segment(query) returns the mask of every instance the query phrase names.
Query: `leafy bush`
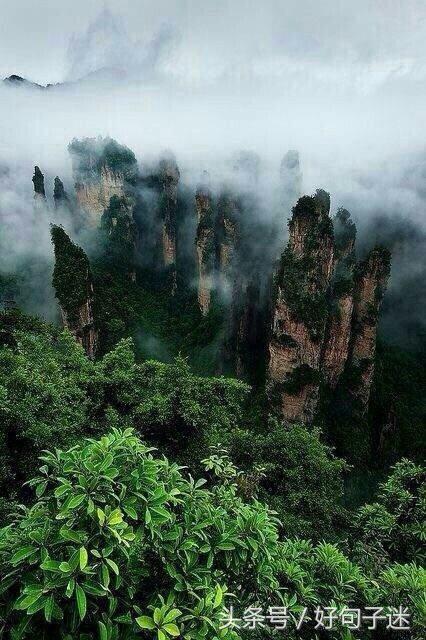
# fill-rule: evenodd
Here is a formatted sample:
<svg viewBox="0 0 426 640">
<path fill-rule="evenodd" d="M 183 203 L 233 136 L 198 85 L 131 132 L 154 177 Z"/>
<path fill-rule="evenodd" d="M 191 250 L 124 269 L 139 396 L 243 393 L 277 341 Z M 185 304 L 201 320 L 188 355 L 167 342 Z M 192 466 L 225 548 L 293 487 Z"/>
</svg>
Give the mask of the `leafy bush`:
<svg viewBox="0 0 426 640">
<path fill-rule="evenodd" d="M 224 608 L 235 602 L 241 611 L 256 604 L 264 609 L 272 602 L 284 606 L 296 616 L 307 606 L 306 624 L 300 633 L 289 628 L 289 638 L 311 638 L 315 625 L 312 613 L 316 606 L 334 608 L 376 606 L 409 606 L 413 619 L 413 638 L 422 636 L 423 623 L 425 571 L 415 565 L 394 565 L 368 576 L 335 546 L 324 542 L 317 545 L 305 540 L 279 540 L 277 522 L 272 512 L 255 500 L 246 503 L 238 495 L 238 470 L 218 452 L 203 462 L 216 480 L 208 489 L 205 482 L 182 474 L 182 467 L 156 456 L 131 430 L 115 430 L 98 440 L 86 440 L 67 451 L 46 452 L 41 458 L 40 475 L 28 483 L 35 489 L 37 500 L 31 507 L 22 507 L 11 523 L 0 531 L 0 614 L 3 634 L 14 639 L 31 636 L 48 640 L 132 640 L 140 637 L 164 640 L 179 636 L 189 640 L 205 638 L 234 640 L 277 637 L 272 629 L 256 632 L 224 626 Z M 352 638 L 347 629 L 337 626 L 327 637 L 342 640 Z"/>
<path fill-rule="evenodd" d="M 186 462 L 199 461 L 203 454 L 207 454 L 209 445 L 233 430 L 242 419 L 244 403 L 249 388 L 240 382 L 223 378 L 204 378 L 194 375 L 183 357 L 170 364 L 153 361 L 137 364 L 132 339 L 123 340 L 100 361 L 92 362 L 86 358 L 82 349 L 67 331 L 52 330 L 45 325 L 15 322 L 9 317 L 3 324 L 4 328 L 0 356 L 0 428 L 2 468 L 0 478 L 5 494 L 9 495 L 34 473 L 36 455 L 53 442 L 59 446 L 68 446 L 78 441 L 81 436 L 102 431 L 106 414 L 110 418 L 112 409 L 122 425 L 126 421 L 137 428 L 150 442 L 160 446 Z"/>
<path fill-rule="evenodd" d="M 262 467 L 263 473 L 259 480 L 259 496 L 278 512 L 285 534 L 291 536 L 306 536 L 318 540 L 325 536 L 337 536 L 345 520 L 346 514 L 342 506 L 343 486 L 343 474 L 347 468 L 345 461 L 334 456 L 332 450 L 322 442 L 320 430 L 316 429 L 308 429 L 300 425 L 287 426 L 271 419 L 265 432 L 255 433 L 251 431 L 237 430 L 230 439 L 230 453 L 239 466 L 247 470 L 246 476 L 250 477 L 255 466 Z"/>
<path fill-rule="evenodd" d="M 172 364 L 149 361 L 140 364 L 136 364 L 132 340 L 124 340 L 97 365 L 96 390 L 99 395 L 95 403 L 102 407 L 112 407 L 122 416 L 128 416 L 132 423 L 145 438 L 188 462 L 198 461 L 212 443 L 216 442 L 235 429 L 242 418 L 244 405 L 249 389 L 244 383 L 233 379 L 200 377 L 193 374 L 185 359 L 178 356 Z"/>
<path fill-rule="evenodd" d="M 377 502 L 362 507 L 358 512 L 355 525 L 356 529 L 356 538 L 361 560 L 372 562 L 373 558 L 378 562 L 391 560 L 401 562 L 408 562 L 412 561 L 424 564 L 426 557 L 425 549 L 426 535 L 426 468 L 422 465 L 417 465 L 407 460 L 403 460 L 395 465 L 389 478 L 381 485 Z"/>
<path fill-rule="evenodd" d="M 30 482 L 39 499 L 32 507 L 24 508 L 14 522 L 0 531 L 0 570 L 2 577 L 2 618 L 12 637 L 75 638 L 127 639 L 135 637 L 139 628 L 144 629 L 145 637 L 156 637 L 160 640 L 180 635 L 188 639 L 206 637 L 236 637 L 231 630 L 219 630 L 222 602 L 228 599 L 228 589 L 238 594 L 239 603 L 243 605 L 251 598 L 265 598 L 278 587 L 274 566 L 279 548 L 276 522 L 266 507 L 257 502 L 245 503 L 236 495 L 236 486 L 228 481 L 208 489 L 203 487 L 205 481 L 183 476 L 181 467 L 159 458 L 130 431 L 114 431 L 97 441 L 87 440 L 66 452 L 58 451 L 43 454 L 40 475 Z"/>
<path fill-rule="evenodd" d="M 87 415 L 89 404 L 86 392 L 87 380 L 93 370 L 93 364 L 86 358 L 82 349 L 67 331 L 52 334 L 46 329 L 38 332 L 11 330 L 9 343 L 0 348 L 0 435 L 2 442 L 2 454 L 4 463 L 0 472 L 0 480 L 4 485 L 3 492 L 9 495 L 18 489 L 21 483 L 35 471 L 35 456 L 54 441 L 59 446 L 68 446 L 73 443 L 87 431 Z"/>
</svg>

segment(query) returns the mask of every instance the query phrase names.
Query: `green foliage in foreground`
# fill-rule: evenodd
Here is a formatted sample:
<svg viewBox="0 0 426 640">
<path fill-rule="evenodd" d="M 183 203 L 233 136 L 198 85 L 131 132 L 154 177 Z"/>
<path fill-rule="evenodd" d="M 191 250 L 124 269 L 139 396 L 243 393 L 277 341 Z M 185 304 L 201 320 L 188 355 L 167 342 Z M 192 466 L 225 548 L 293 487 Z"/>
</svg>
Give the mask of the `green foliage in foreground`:
<svg viewBox="0 0 426 640">
<path fill-rule="evenodd" d="M 381 485 L 377 502 L 365 506 L 359 509 L 356 520 L 356 532 L 357 546 L 361 549 L 360 560 L 381 563 L 393 560 L 413 561 L 424 565 L 426 558 L 426 468 L 421 465 L 417 465 L 407 460 L 403 460 L 396 464 L 390 477 Z"/>
<path fill-rule="evenodd" d="M 136 364 L 132 340 L 123 340 L 99 362 L 92 362 L 86 358 L 82 349 L 68 332 L 51 329 L 41 323 L 29 327 L 25 316 L 7 315 L 0 350 L 0 451 L 2 463 L 0 471 L 0 485 L 3 494 L 11 496 L 18 487 L 34 473 L 37 455 L 54 442 L 57 446 L 66 447 L 78 441 L 81 436 L 103 432 L 106 417 L 113 414 L 121 421 L 135 426 L 149 440 L 167 451 L 186 458 L 197 455 L 197 462 L 206 452 L 215 433 L 224 433 L 233 429 L 242 418 L 243 403 L 249 388 L 240 382 L 223 378 L 207 378 L 194 375 L 182 357 L 169 365 L 154 361 Z"/>
<path fill-rule="evenodd" d="M 66 452 L 58 451 L 43 454 L 40 475 L 29 483 L 36 491 L 37 501 L 14 518 L 13 522 L 0 531 L 0 573 L 2 577 L 0 608 L 3 633 L 14 639 L 32 636 L 45 639 L 114 640 L 141 637 L 162 640 L 180 636 L 188 640 L 253 637 L 250 631 L 221 629 L 223 608 L 234 602 L 240 607 L 273 602 L 287 606 L 296 614 L 302 606 L 357 606 L 387 604 L 409 605 L 420 630 L 425 572 L 414 565 L 396 565 L 378 573 L 374 580 L 346 558 L 335 546 L 324 543 L 317 546 L 302 540 L 279 542 L 277 521 L 268 508 L 255 500 L 246 502 L 238 496 L 238 484 L 232 480 L 236 473 L 222 473 L 220 460 L 205 460 L 207 468 L 216 468 L 221 476 L 209 489 L 203 480 L 195 481 L 177 465 L 157 456 L 130 430 L 114 431 L 98 440 L 87 440 Z M 343 629 L 336 629 L 329 638 L 352 638 Z"/>
<path fill-rule="evenodd" d="M 174 633 L 190 640 L 222 638 L 262 640 L 277 637 L 264 632 L 218 630 L 222 608 L 233 604 L 241 615 L 246 606 L 288 605 L 296 614 L 303 606 L 407 606 L 415 619 L 411 638 L 423 638 L 426 582 L 424 569 L 425 467 L 405 460 L 397 464 L 381 488 L 376 502 L 351 514 L 341 509 L 345 464 L 324 444 L 319 430 L 262 421 L 247 402 L 249 387 L 236 380 L 196 376 L 182 357 L 169 364 L 152 361 L 137 363 L 131 340 L 124 340 L 97 362 L 89 361 L 70 335 L 17 313 L 3 314 L 0 332 L 0 366 L 1 508 L 6 526 L 0 533 L 0 637 L 77 640 L 124 640 L 135 637 L 169 640 Z M 36 455 L 53 444 L 64 450 L 45 455 L 39 476 L 21 491 L 21 485 L 36 473 Z M 179 464 L 187 464 L 196 478 L 204 465 L 209 483 L 192 480 Z M 315 633 L 312 621 L 299 633 L 287 637 L 313 639 Z M 337 628 L 328 638 L 353 640 L 347 632 Z M 104 435 L 106 425 L 133 428 Z M 153 443 L 172 463 L 149 448 Z M 17 509 L 15 500 L 28 505 Z M 277 514 L 261 504 L 270 504 Z"/>
<path fill-rule="evenodd" d="M 253 470 L 262 469 L 257 484 L 260 497 L 278 512 L 285 534 L 291 536 L 302 536 L 318 540 L 324 538 L 336 538 L 349 514 L 342 508 L 343 494 L 343 474 L 348 468 L 344 460 L 335 457 L 331 449 L 321 441 L 321 432 L 317 429 L 309 430 L 299 425 L 287 426 L 271 419 L 265 429 L 256 432 L 239 429 L 232 434 L 230 452 L 237 464 L 246 470 L 245 481 L 249 483 L 254 474 Z"/>
<path fill-rule="evenodd" d="M 13 330 L 12 343 L 0 348 L 0 410 L 3 465 L 0 474 L 4 495 L 18 498 L 12 492 L 35 472 L 36 456 L 53 442 L 58 446 L 68 447 L 84 435 L 102 433 L 106 422 L 134 427 L 145 439 L 179 462 L 200 471 L 200 459 L 208 455 L 211 446 L 220 443 L 229 448 L 233 458 L 243 470 L 246 496 L 257 494 L 278 512 L 287 535 L 307 536 L 317 540 L 334 535 L 341 521 L 342 476 L 345 466 L 322 442 L 319 430 L 309 431 L 301 427 L 287 428 L 277 422 L 267 423 L 263 429 L 255 431 L 253 425 L 245 426 L 245 412 L 249 389 L 244 383 L 232 379 L 195 376 L 182 357 L 169 364 L 152 361 L 136 363 L 132 340 L 123 340 L 99 362 L 90 362 L 68 332 L 51 333 L 41 326 L 40 331 Z M 263 471 L 257 480 L 257 469 L 261 467 Z"/>
<path fill-rule="evenodd" d="M 0 488 L 3 495 L 12 495 L 15 489 L 35 471 L 36 455 L 54 442 L 59 446 L 68 446 L 87 433 L 87 421 L 89 402 L 87 396 L 87 381 L 93 366 L 68 331 L 52 335 L 43 324 L 29 329 L 23 326 L 21 331 L 7 330 L 7 325 L 3 334 L 6 344 L 0 347 L 0 431 L 1 453 Z"/>
<path fill-rule="evenodd" d="M 266 507 L 256 502 L 246 504 L 236 496 L 236 486 L 230 484 L 218 485 L 210 490 L 203 488 L 204 481 L 182 476 L 180 467 L 157 457 L 129 430 L 123 432 L 115 431 L 98 441 L 89 441 L 66 452 L 46 453 L 42 458 L 41 476 L 31 481 L 39 500 L 0 533 L 0 564 L 5 598 L 3 616 L 8 627 L 18 630 L 25 626 L 25 635 L 50 629 L 45 638 L 83 637 L 77 633 L 88 633 L 87 638 L 133 638 L 139 627 L 147 630 L 146 637 L 164 638 L 183 635 L 188 638 L 209 637 L 235 637 L 231 632 L 219 632 L 219 613 L 227 588 L 238 591 L 239 600 L 244 603 L 252 596 L 265 597 L 279 586 L 272 566 L 279 550 L 275 520 Z"/>
</svg>

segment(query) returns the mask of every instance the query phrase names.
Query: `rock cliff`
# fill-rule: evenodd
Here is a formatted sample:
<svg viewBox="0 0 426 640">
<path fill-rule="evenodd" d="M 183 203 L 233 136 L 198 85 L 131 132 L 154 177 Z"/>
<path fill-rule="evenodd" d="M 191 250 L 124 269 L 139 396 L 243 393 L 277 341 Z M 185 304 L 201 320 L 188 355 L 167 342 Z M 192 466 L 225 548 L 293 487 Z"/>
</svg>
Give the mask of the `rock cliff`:
<svg viewBox="0 0 426 640">
<path fill-rule="evenodd" d="M 374 370 L 378 317 L 390 272 L 390 254 L 388 250 L 381 247 L 374 247 L 365 259 L 357 266 L 355 274 L 354 297 L 354 303 L 351 338 L 349 348 L 347 384 L 349 390 L 359 403 L 364 414 L 367 413 Z"/>
<path fill-rule="evenodd" d="M 216 232 L 218 248 L 218 269 L 223 288 L 226 289 L 232 288 L 232 278 L 239 246 L 241 210 L 237 199 L 234 193 L 229 190 L 226 190 L 219 196 L 217 206 L 218 212 L 216 226 Z"/>
<path fill-rule="evenodd" d="M 55 210 L 62 207 L 69 207 L 69 198 L 64 188 L 63 183 L 57 175 L 54 180 L 54 189 L 53 194 Z"/>
<path fill-rule="evenodd" d="M 76 339 L 83 347 L 89 359 L 95 357 L 98 339 L 94 318 L 94 293 L 92 276 L 88 259 L 83 250 L 72 242 L 61 226 L 52 226 L 51 231 L 52 242 L 54 247 L 55 263 L 52 282 L 60 307 L 63 324 L 74 335 Z"/>
<path fill-rule="evenodd" d="M 33 185 L 34 189 L 34 198 L 35 202 L 45 202 L 46 199 L 44 181 L 44 176 L 39 167 L 35 165 L 34 170 L 34 174 L 32 178 Z"/>
<path fill-rule="evenodd" d="M 322 366 L 325 382 L 334 390 L 343 372 L 347 360 L 350 339 L 354 299 L 353 291 L 354 287 L 353 274 L 355 263 L 355 250 L 356 228 L 350 217 L 349 211 L 340 208 L 334 219 L 335 257 L 334 273 L 331 290 L 331 302 L 323 353 L 322 360 Z"/>
<path fill-rule="evenodd" d="M 289 243 L 282 256 L 275 282 L 275 302 L 272 315 L 271 337 L 269 344 L 268 390 L 273 402 L 278 404 L 281 415 L 286 421 L 306 423 L 312 420 L 317 406 L 319 395 L 321 360 L 327 317 L 327 293 L 333 272 L 334 258 L 333 227 L 329 216 L 330 200 L 326 192 L 318 190 L 315 195 L 301 197 L 293 210 L 293 215 L 289 225 Z"/>
<path fill-rule="evenodd" d="M 216 249 L 215 226 L 215 218 L 213 201 L 211 192 L 208 186 L 208 178 L 205 174 L 203 183 L 198 187 L 195 198 L 195 205 L 197 217 L 196 250 L 198 277 L 198 302 L 202 315 L 207 315 L 210 307 L 211 295 L 211 290 L 213 285 L 215 266 Z"/>
<path fill-rule="evenodd" d="M 159 177 L 161 186 L 160 207 L 160 213 L 162 224 L 162 250 L 164 267 L 170 269 L 171 277 L 171 291 L 173 295 L 176 291 L 177 283 L 176 261 L 177 255 L 177 234 L 178 212 L 178 187 L 180 176 L 179 168 L 174 157 L 170 155 L 160 161 L 159 170 Z"/>
<path fill-rule="evenodd" d="M 321 389 L 328 390 L 324 406 L 337 399 L 339 404 L 347 404 L 349 396 L 360 409 L 351 410 L 354 416 L 366 416 L 373 376 L 379 310 L 389 274 L 390 258 L 389 251 L 375 247 L 364 261 L 356 266 L 355 251 L 356 228 L 347 211 L 340 208 L 332 223 L 329 217 L 329 196 L 323 191 L 317 191 L 313 197 L 302 196 L 293 209 L 293 215 L 289 225 L 289 242 L 282 255 L 275 281 L 275 291 L 270 339 L 267 389 L 272 401 L 287 422 L 311 423 L 318 409 Z"/>
<path fill-rule="evenodd" d="M 102 214 L 108 206 L 112 196 L 129 198 L 129 207 L 131 202 L 129 193 L 137 177 L 138 172 L 136 158 L 131 150 L 109 138 L 105 139 L 86 138 L 82 140 L 74 140 L 68 147 L 71 155 L 77 202 L 83 213 L 84 220 L 87 225 L 95 227 L 99 226 Z"/>
<path fill-rule="evenodd" d="M 109 206 L 105 210 L 101 219 L 101 227 L 106 236 L 105 251 L 110 264 L 115 270 L 123 272 L 134 282 L 136 278 L 135 267 L 136 260 L 135 251 L 137 240 L 137 229 L 134 220 L 126 198 L 115 195 L 110 198 Z"/>
</svg>

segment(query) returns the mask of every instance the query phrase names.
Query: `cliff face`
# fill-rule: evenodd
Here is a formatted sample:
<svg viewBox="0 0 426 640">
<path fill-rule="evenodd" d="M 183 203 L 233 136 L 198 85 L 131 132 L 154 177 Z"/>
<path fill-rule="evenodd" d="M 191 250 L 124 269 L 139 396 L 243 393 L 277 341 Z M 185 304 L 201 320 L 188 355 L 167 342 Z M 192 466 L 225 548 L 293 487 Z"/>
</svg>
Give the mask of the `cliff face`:
<svg viewBox="0 0 426 640">
<path fill-rule="evenodd" d="M 212 197 L 211 193 L 208 187 L 204 184 L 197 189 L 195 200 L 195 204 L 198 222 L 197 226 L 196 243 L 196 250 L 198 274 L 198 302 L 202 315 L 207 315 L 210 307 L 211 295 L 211 290 L 214 276 L 215 262 L 215 224 Z"/>
<path fill-rule="evenodd" d="M 45 202 L 46 198 L 45 194 L 44 177 L 39 167 L 35 165 L 34 170 L 34 174 L 32 180 L 34 188 L 34 199 L 36 203 Z"/>
<path fill-rule="evenodd" d="M 356 229 L 347 210 L 338 210 L 333 227 L 329 215 L 329 197 L 324 191 L 318 191 L 314 197 L 301 197 L 293 210 L 293 216 L 289 224 L 290 235 L 288 245 L 282 256 L 276 280 L 276 294 L 269 347 L 268 389 L 283 418 L 290 422 L 311 422 L 318 406 L 320 385 L 323 381 L 330 390 L 334 390 L 342 380 L 338 393 L 349 394 L 362 407 L 361 415 L 367 411 L 373 375 L 379 309 L 389 275 L 390 255 L 385 249 L 374 248 L 363 263 L 356 266 L 354 252 Z"/>
<path fill-rule="evenodd" d="M 353 294 L 350 289 L 347 292 L 337 296 L 334 302 L 334 308 L 330 316 L 326 339 L 322 365 L 325 380 L 332 389 L 336 387 L 345 367 L 348 355 L 349 342 L 351 333 L 351 324 L 353 309 Z"/>
<path fill-rule="evenodd" d="M 78 342 L 82 345 L 88 357 L 95 358 L 98 339 L 97 332 L 95 328 L 93 309 L 94 303 L 94 297 L 93 282 L 89 262 L 83 250 L 72 242 L 63 229 L 57 226 L 52 226 L 51 232 L 52 242 L 54 246 L 55 262 L 52 282 L 60 305 L 62 319 L 63 323 L 75 337 Z"/>
<path fill-rule="evenodd" d="M 105 233 L 106 237 L 106 243 L 105 250 L 111 264 L 116 270 L 126 273 L 131 280 L 135 281 L 136 277 L 135 268 L 135 249 L 137 241 L 137 231 L 135 222 L 133 220 L 126 198 L 114 195 L 110 199 L 109 205 L 105 210 L 101 219 L 101 227 Z"/>
<path fill-rule="evenodd" d="M 219 292 L 223 300 L 229 304 L 239 292 L 239 288 L 236 289 L 236 281 L 239 257 L 241 211 L 236 195 L 229 190 L 223 191 L 215 204 L 208 186 L 208 179 L 205 175 L 204 183 L 198 187 L 195 198 L 195 206 L 197 217 L 196 249 L 198 278 L 198 300 L 201 312 L 206 315 L 210 307 L 212 286 L 216 279 L 219 286 Z"/>
<path fill-rule="evenodd" d="M 277 404 L 284 419 L 290 422 L 306 423 L 312 420 L 318 402 L 321 360 L 327 316 L 327 305 L 326 296 L 333 271 L 334 259 L 333 229 L 329 213 L 330 202 L 328 193 L 318 190 L 314 197 L 302 196 L 294 208 L 289 227 L 290 234 L 288 245 L 282 256 L 276 279 L 276 290 L 269 347 L 268 386 L 270 395 Z"/>
<path fill-rule="evenodd" d="M 260 318 L 261 310 L 260 289 L 259 282 L 254 280 L 244 284 L 240 289 L 241 301 L 240 305 L 234 308 L 235 326 L 235 372 L 238 378 L 248 378 L 256 375 L 256 371 L 259 363 L 256 361 L 259 356 L 263 356 L 260 332 Z"/>
<path fill-rule="evenodd" d="M 286 422 L 310 423 L 319 411 L 333 432 L 335 424 L 344 425 L 342 433 L 333 433 L 336 440 L 344 449 L 347 429 L 353 429 L 354 418 L 359 426 L 365 423 L 373 378 L 379 309 L 382 301 L 390 271 L 390 253 L 382 248 L 375 247 L 363 262 L 356 264 L 355 255 L 356 229 L 347 210 L 339 209 L 332 224 L 329 215 L 329 195 L 322 191 L 317 191 L 314 197 L 301 197 L 293 209 L 288 245 L 282 255 L 275 281 L 275 289 L 270 336 L 267 387 L 272 403 Z"/>
<path fill-rule="evenodd" d="M 176 261 L 177 253 L 177 224 L 178 202 L 178 185 L 180 177 L 180 173 L 176 162 L 173 157 L 168 157 L 160 161 L 159 171 L 159 175 L 161 187 L 160 208 L 160 212 L 162 223 L 162 250 L 164 267 L 170 268 L 171 272 L 171 291 L 174 295 L 177 285 Z"/>
<path fill-rule="evenodd" d="M 57 175 L 54 180 L 54 190 L 53 195 L 55 208 L 58 208 L 64 205 L 68 205 L 68 197 L 65 191 L 63 183 Z"/>
<path fill-rule="evenodd" d="M 322 368 L 325 381 L 331 389 L 335 388 L 343 372 L 348 356 L 354 299 L 353 292 L 354 285 L 353 280 L 353 274 L 355 263 L 354 251 L 356 235 L 356 227 L 350 219 L 350 213 L 343 209 L 339 209 L 334 219 L 335 253 L 335 264 L 331 295 L 331 305 L 322 360 Z"/>
<path fill-rule="evenodd" d="M 355 275 L 354 300 L 352 331 L 349 349 L 348 368 L 348 379 L 349 391 L 359 402 L 365 414 L 367 410 L 374 370 L 378 317 L 379 312 L 390 273 L 390 253 L 385 249 L 376 246 L 368 255 L 365 260 L 358 265 Z"/>
<path fill-rule="evenodd" d="M 227 278 L 232 277 L 232 273 L 238 249 L 239 241 L 239 225 L 241 213 L 236 197 L 230 192 L 225 192 L 219 197 L 218 204 L 217 231 L 216 230 L 218 245 L 218 270 L 224 286 L 228 286 Z"/>
<path fill-rule="evenodd" d="M 104 210 L 108 207 L 111 196 L 124 197 L 124 176 L 119 172 L 114 172 L 107 167 L 101 167 L 98 180 L 85 182 L 76 182 L 75 187 L 77 200 L 78 204 L 87 215 L 87 222 L 93 226 L 98 226 L 101 217 Z"/>
<path fill-rule="evenodd" d="M 102 214 L 109 205 L 111 197 L 116 196 L 121 198 L 129 196 L 129 189 L 136 179 L 137 173 L 137 165 L 135 155 L 127 148 L 110 139 L 91 139 L 87 138 L 80 141 L 75 139 L 69 146 L 72 161 L 77 201 L 84 215 L 84 221 L 90 226 L 98 227 Z"/>
</svg>

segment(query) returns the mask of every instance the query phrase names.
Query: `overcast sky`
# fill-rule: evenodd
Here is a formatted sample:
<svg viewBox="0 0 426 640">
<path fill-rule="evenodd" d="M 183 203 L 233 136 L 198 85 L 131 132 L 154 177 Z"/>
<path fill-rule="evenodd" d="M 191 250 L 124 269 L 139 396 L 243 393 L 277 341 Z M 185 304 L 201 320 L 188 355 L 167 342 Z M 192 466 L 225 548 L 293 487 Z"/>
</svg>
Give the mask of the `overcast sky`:
<svg viewBox="0 0 426 640">
<path fill-rule="evenodd" d="M 277 83 L 292 69 L 314 75 L 327 84 L 339 83 L 350 84 L 360 90 L 367 91 L 389 82 L 406 81 L 406 85 L 424 81 L 426 73 L 426 2 L 421 0 L 221 0 L 63 0 L 1 0 L 0 45 L 0 73 L 5 76 L 16 73 L 42 83 L 61 81 L 75 73 L 73 55 L 69 53 L 69 43 L 73 37 L 81 38 L 88 27 L 106 6 L 116 17 L 115 26 L 105 25 L 94 32 L 82 64 L 82 71 L 95 63 L 122 66 L 129 55 L 134 62 L 139 59 L 146 46 L 159 31 L 167 31 L 173 41 L 172 54 L 162 61 L 162 71 L 187 82 L 206 82 L 227 74 L 239 79 L 252 75 L 274 77 Z M 127 46 L 120 42 L 120 35 L 128 32 Z"/>
<path fill-rule="evenodd" d="M 425 93 L 426 79 L 426 0 L 171 0 L 1 0 L 0 45 L 0 75 L 7 76 L 14 73 L 43 84 L 71 81 L 89 77 L 91 82 L 71 84 L 68 93 L 48 91 L 45 97 L 21 95 L 2 91 L 2 121 L 9 123 L 0 146 L 0 155 L 26 154 L 29 162 L 58 163 L 56 149 L 65 155 L 68 140 L 80 135 L 111 135 L 132 147 L 139 154 L 155 153 L 166 147 L 187 155 L 224 152 L 249 146 L 266 158 L 275 152 L 277 157 L 293 146 L 302 152 L 306 169 L 311 160 L 331 172 L 342 172 L 342 164 L 359 169 L 374 161 L 424 150 L 426 125 Z M 317 171 L 307 183 L 309 187 L 322 178 Z M 342 183 L 332 176 L 326 181 Z"/>
</svg>

